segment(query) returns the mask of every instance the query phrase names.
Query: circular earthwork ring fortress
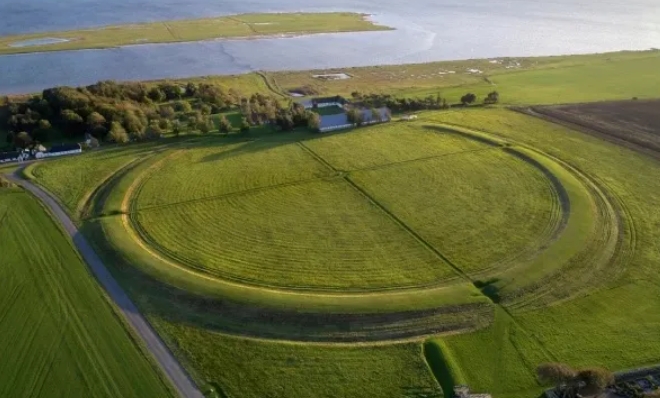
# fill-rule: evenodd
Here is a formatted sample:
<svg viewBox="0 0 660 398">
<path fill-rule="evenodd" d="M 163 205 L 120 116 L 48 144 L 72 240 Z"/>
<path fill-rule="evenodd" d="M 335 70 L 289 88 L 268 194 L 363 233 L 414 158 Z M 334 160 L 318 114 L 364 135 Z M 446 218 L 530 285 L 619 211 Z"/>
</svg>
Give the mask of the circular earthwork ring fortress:
<svg viewBox="0 0 660 398">
<path fill-rule="evenodd" d="M 577 296 L 615 277 L 622 270 L 611 264 L 625 264 L 619 257 L 629 255 L 633 245 L 625 209 L 620 201 L 595 180 L 556 157 L 482 133 L 453 126 L 420 124 L 419 128 L 469 143 L 469 149 L 452 154 L 348 170 L 337 169 L 306 141 L 274 149 L 266 148 L 260 156 L 282 156 L 292 163 L 314 157 L 319 165 L 302 167 L 303 174 L 293 179 L 264 174 L 264 180 L 253 183 L 250 173 L 221 174 L 195 181 L 184 175 L 177 184 L 168 181 L 169 176 L 222 162 L 223 167 L 243 169 L 243 152 L 191 149 L 175 149 L 146 158 L 120 173 L 110 186 L 112 195 L 122 195 L 121 216 L 102 218 L 107 243 L 155 283 L 177 291 L 177 305 L 189 305 L 191 314 L 202 317 L 220 331 L 252 336 L 305 341 L 375 341 L 413 338 L 443 332 L 475 329 L 490 323 L 495 305 L 522 308 L 538 308 Z M 440 199 L 427 200 L 419 193 L 406 188 L 420 175 L 430 196 L 447 193 Z M 464 214 L 474 214 L 479 219 L 468 222 Z M 488 230 L 496 227 L 507 233 L 498 234 Z"/>
</svg>

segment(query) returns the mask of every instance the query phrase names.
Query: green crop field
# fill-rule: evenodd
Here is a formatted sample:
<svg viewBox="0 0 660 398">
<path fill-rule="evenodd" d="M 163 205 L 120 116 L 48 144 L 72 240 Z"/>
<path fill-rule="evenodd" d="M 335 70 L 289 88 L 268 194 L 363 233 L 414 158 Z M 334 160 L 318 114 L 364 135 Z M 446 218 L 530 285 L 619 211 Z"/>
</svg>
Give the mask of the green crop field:
<svg viewBox="0 0 660 398">
<path fill-rule="evenodd" d="M 183 42 L 227 38 L 246 38 L 279 35 L 295 35 L 336 32 L 351 32 L 381 30 L 388 30 L 389 28 L 371 23 L 361 14 L 349 13 L 279 13 L 277 14 L 248 14 L 211 18 L 179 20 L 110 26 L 70 31 L 35 33 L 0 37 L 0 54 L 22 53 L 40 51 L 56 51 L 114 47 L 137 44 Z M 40 40 L 60 39 L 65 41 L 51 44 L 21 45 L 24 41 Z"/>
<path fill-rule="evenodd" d="M 150 396 L 165 397 L 171 395 L 150 363 L 124 328 L 70 243 L 35 199 L 17 188 L 0 188 L 0 314 L 0 334 L 4 342 L 0 347 L 0 396 L 63 397 L 83 396 L 106 397 L 143 397 Z"/>
<path fill-rule="evenodd" d="M 246 136 L 222 137 L 212 134 L 190 140 L 171 141 L 133 153 L 129 148 L 40 163 L 25 172 L 60 198 L 71 213 L 88 215 L 79 219 L 81 230 L 201 387 L 216 390 L 208 397 L 304 397 L 331 396 L 413 398 L 447 396 L 454 384 L 467 384 L 476 392 L 489 392 L 496 398 L 537 397 L 543 389 L 534 372 L 540 362 L 559 361 L 575 366 L 604 366 L 614 371 L 660 363 L 658 269 L 660 262 L 660 165 L 656 159 L 550 122 L 497 106 L 419 112 L 417 121 L 392 123 L 327 134 L 279 133 L 268 129 Z M 470 90 L 482 95 L 497 88 L 506 104 L 530 104 L 657 96 L 658 51 L 582 56 L 468 61 L 346 70 L 352 79 L 315 83 L 314 72 L 272 73 L 240 84 L 290 89 L 307 85 L 336 94 L 378 86 L 394 94 L 459 96 Z M 94 172 L 80 172 L 72 166 L 77 159 Z M 483 74 L 457 73 L 475 65 Z"/>
</svg>

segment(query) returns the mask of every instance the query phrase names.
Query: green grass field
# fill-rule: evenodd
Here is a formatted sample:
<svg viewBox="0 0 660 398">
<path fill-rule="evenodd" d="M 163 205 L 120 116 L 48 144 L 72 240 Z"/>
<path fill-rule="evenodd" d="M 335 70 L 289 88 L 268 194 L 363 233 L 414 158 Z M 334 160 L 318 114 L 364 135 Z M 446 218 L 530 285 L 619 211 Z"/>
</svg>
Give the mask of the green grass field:
<svg viewBox="0 0 660 398">
<path fill-rule="evenodd" d="M 232 39 L 282 35 L 297 35 L 336 32 L 352 32 L 382 30 L 388 30 L 389 28 L 373 24 L 359 13 L 302 13 L 248 14 L 210 18 L 167 21 L 125 25 L 107 26 L 82 30 L 35 33 L 0 37 L 0 54 L 24 53 L 28 52 L 74 50 L 96 48 L 105 48 L 139 44 L 183 42 L 217 39 Z M 69 41 L 53 44 L 24 46 L 20 47 L 15 45 L 27 40 L 53 39 L 64 39 Z"/>
<path fill-rule="evenodd" d="M 496 106 L 420 113 L 416 123 L 394 123 L 323 135 L 300 132 L 227 139 L 211 135 L 162 145 L 163 152 L 147 151 L 116 175 L 118 168 L 86 166 L 100 171 L 86 175 L 53 172 L 34 177 L 44 186 L 73 186 L 57 193 L 73 213 L 87 208 L 100 217 L 81 220 L 83 232 L 201 386 L 213 386 L 220 396 L 314 397 L 318 396 L 433 397 L 461 382 L 497 398 L 536 397 L 543 391 L 533 371 L 541 361 L 563 361 L 575 366 L 603 366 L 616 370 L 660 363 L 658 296 L 660 253 L 660 164 L 657 160 L 570 129 Z M 496 87 L 506 104 L 530 104 L 657 96 L 658 51 L 587 56 L 522 59 L 520 69 L 507 70 L 488 61 L 351 69 L 352 80 L 319 84 L 319 91 L 349 94 L 352 88 L 375 87 L 406 95 L 483 93 Z M 267 75 L 285 89 L 312 82 L 303 78 L 315 71 Z M 473 64 L 483 68 L 485 76 L 430 75 L 431 68 L 465 68 Z M 101 159 L 103 151 L 88 157 Z"/>
<path fill-rule="evenodd" d="M 172 396 L 160 377 L 130 336 L 108 303 L 101 290 L 66 238 L 35 199 L 17 188 L 0 188 L 0 251 L 1 255 L 0 280 L 0 333 L 4 342 L 0 347 L 0 396 L 63 397 L 81 396 L 118 397 Z"/>
<path fill-rule="evenodd" d="M 95 189 L 104 179 L 108 178 L 138 158 L 134 147 L 126 151 L 122 150 L 104 151 L 98 154 L 92 153 L 56 159 L 45 162 L 32 164 L 25 169 L 25 174 L 39 183 L 58 198 L 68 211 L 76 218 L 82 216 L 86 203 Z"/>
<path fill-rule="evenodd" d="M 377 289 L 431 284 L 455 275 L 452 269 L 432 252 L 416 242 L 415 238 L 392 222 L 387 215 L 365 201 L 361 194 L 340 178 L 266 190 L 232 196 L 228 198 L 142 211 L 137 215 L 137 223 L 151 244 L 182 263 L 221 277 L 240 282 L 285 288 L 354 289 Z"/>
<path fill-rule="evenodd" d="M 556 194 L 545 176 L 538 170 L 522 161 L 498 149 L 472 152 L 418 162 L 403 166 L 356 172 L 350 176 L 386 208 L 396 214 L 425 240 L 442 252 L 449 260 L 470 275 L 493 267 L 500 270 L 504 267 L 515 264 L 525 255 L 534 254 L 550 239 L 561 217 L 561 211 Z"/>
<path fill-rule="evenodd" d="M 416 343 L 369 346 L 339 346 L 316 344 L 311 345 L 248 340 L 226 336 L 201 329 L 157 320 L 153 322 L 171 339 L 179 352 L 199 369 L 199 379 L 230 397 L 260 398 L 265 397 L 386 397 L 391 396 L 411 398 L 426 397 L 442 397 L 442 392 L 425 364 L 420 346 Z"/>
</svg>

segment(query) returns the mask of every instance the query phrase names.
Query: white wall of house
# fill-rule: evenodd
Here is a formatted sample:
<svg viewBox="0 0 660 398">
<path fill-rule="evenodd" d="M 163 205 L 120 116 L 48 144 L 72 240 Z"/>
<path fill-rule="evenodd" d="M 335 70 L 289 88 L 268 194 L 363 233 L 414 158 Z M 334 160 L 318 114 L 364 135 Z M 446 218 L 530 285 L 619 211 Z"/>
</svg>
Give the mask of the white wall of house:
<svg viewBox="0 0 660 398">
<path fill-rule="evenodd" d="M 319 129 L 320 132 L 328 132 L 333 131 L 350 128 L 356 127 L 356 124 L 345 124 L 341 125 L 329 126 Z M 362 125 L 366 125 L 389 122 L 389 120 L 378 121 L 376 120 L 371 120 L 373 121 L 363 122 Z"/>
<path fill-rule="evenodd" d="M 78 154 L 82 153 L 82 149 L 77 149 L 75 150 L 59 152 L 53 152 L 55 153 L 47 152 L 43 153 L 43 157 L 58 157 L 67 155 Z"/>
</svg>

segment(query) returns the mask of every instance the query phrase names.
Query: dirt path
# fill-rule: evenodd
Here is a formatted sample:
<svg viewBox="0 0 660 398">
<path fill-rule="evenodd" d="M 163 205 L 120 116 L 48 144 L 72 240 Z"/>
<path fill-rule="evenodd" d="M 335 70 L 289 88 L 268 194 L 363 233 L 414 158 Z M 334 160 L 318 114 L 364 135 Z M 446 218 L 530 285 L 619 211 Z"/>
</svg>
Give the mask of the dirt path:
<svg viewBox="0 0 660 398">
<path fill-rule="evenodd" d="M 149 351 L 180 396 L 186 398 L 204 398 L 194 383 L 144 317 L 140 314 L 138 309 L 107 269 L 100 259 L 69 217 L 55 199 L 43 190 L 30 182 L 21 179 L 15 174 L 6 176 L 11 181 L 31 192 L 47 206 L 71 238 L 80 254 L 85 261 L 96 278 L 119 309 L 127 322 L 133 330 L 134 334 L 140 337 L 142 343 Z"/>
</svg>

